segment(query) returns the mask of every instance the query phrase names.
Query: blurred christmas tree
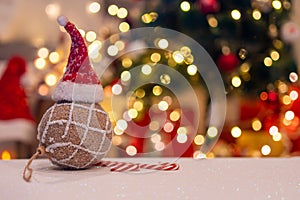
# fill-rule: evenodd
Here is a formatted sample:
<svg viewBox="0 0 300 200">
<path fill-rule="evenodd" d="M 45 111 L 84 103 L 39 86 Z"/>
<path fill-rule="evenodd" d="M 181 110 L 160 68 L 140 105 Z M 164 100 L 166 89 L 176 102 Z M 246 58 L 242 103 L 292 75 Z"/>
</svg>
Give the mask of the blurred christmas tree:
<svg viewBox="0 0 300 200">
<path fill-rule="evenodd" d="M 215 150 L 215 154 L 220 155 L 255 156 L 276 156 L 299 150 L 299 119 L 297 113 L 297 97 L 292 96 L 298 93 L 294 83 L 298 81 L 297 68 L 293 54 L 291 45 L 300 35 L 299 27 L 291 20 L 292 2 L 288 0 L 197 0 L 182 1 L 162 0 L 160 1 L 147 1 L 146 9 L 141 19 L 145 26 L 159 26 L 176 30 L 190 36 L 202 45 L 208 52 L 216 63 L 223 77 L 229 102 L 234 108 L 230 113 L 222 134 L 221 139 Z"/>
<path fill-rule="evenodd" d="M 196 0 L 184 1 L 162 0 L 160 1 L 147 1 L 146 12 L 142 18 L 145 23 L 150 26 L 159 26 L 176 30 L 186 34 L 200 43 L 210 54 L 223 74 L 228 94 L 237 87 L 242 93 L 251 94 L 258 94 L 267 87 L 268 83 L 274 83 L 279 80 L 285 81 L 289 81 L 289 73 L 297 71 L 290 44 L 299 34 L 298 27 L 290 21 L 290 14 L 292 5 L 289 0 L 242 0 Z M 157 13 L 157 19 L 154 21 L 148 20 L 147 15 L 152 12 Z"/>
</svg>

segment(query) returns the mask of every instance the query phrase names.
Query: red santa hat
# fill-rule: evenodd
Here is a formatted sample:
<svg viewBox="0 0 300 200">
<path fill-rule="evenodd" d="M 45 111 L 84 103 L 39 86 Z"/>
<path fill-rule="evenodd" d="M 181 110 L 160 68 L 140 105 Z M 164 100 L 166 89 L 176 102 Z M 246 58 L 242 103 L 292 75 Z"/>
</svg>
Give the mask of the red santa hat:
<svg viewBox="0 0 300 200">
<path fill-rule="evenodd" d="M 102 101 L 103 97 L 103 89 L 101 85 L 97 75 L 93 69 L 89 59 L 88 52 L 85 42 L 80 33 L 74 24 L 69 21 L 67 17 L 63 16 L 59 16 L 57 20 L 60 25 L 63 26 L 70 36 L 72 42 L 66 70 L 61 80 L 56 87 L 54 91 L 52 96 L 53 100 L 58 101 L 64 100 L 77 102 L 96 103 Z"/>
<path fill-rule="evenodd" d="M 26 71 L 26 61 L 22 57 L 18 56 L 14 56 L 9 59 L 6 68 L 0 80 L 0 120 L 26 119 L 27 120 L 34 121 L 27 103 L 26 95 L 24 89 L 22 88 L 20 83 L 22 75 L 24 75 Z"/>
</svg>

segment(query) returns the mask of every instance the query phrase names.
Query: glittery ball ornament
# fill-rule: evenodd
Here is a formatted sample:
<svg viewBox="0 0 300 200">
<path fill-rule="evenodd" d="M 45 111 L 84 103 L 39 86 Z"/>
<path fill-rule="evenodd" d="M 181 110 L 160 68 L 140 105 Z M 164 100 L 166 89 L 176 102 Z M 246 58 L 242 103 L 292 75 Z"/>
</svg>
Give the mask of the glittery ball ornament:
<svg viewBox="0 0 300 200">
<path fill-rule="evenodd" d="M 52 97 L 56 102 L 53 106 L 48 109 L 42 118 L 38 127 L 38 138 L 40 147 L 44 147 L 46 156 L 55 164 L 63 168 L 80 169 L 88 168 L 99 162 L 106 154 L 110 150 L 112 136 L 111 123 L 107 113 L 102 108 L 98 103 L 103 99 L 103 89 L 97 76 L 89 60 L 87 48 L 85 42 L 77 28 L 64 16 L 58 17 L 58 23 L 64 27 L 70 36 L 72 41 L 70 53 L 66 70 L 61 80 L 56 87 L 53 93 Z"/>
</svg>

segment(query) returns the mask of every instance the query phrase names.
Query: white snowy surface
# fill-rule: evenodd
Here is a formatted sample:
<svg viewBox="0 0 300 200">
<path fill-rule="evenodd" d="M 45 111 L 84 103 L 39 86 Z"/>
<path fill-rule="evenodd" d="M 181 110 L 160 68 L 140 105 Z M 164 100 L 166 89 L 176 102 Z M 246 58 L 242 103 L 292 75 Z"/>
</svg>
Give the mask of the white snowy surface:
<svg viewBox="0 0 300 200">
<path fill-rule="evenodd" d="M 268 158 L 264 159 L 244 158 L 221 158 L 202 160 L 194 160 L 190 158 L 175 159 L 159 158 L 138 158 L 134 159 L 118 158 L 107 158 L 104 160 L 110 160 L 126 162 L 151 163 L 155 163 L 167 161 L 175 161 L 179 163 L 180 167 L 179 171 L 142 171 L 138 173 L 126 173 L 110 172 L 108 168 L 95 167 L 87 170 L 71 171 L 61 170 L 54 167 L 47 159 L 40 159 L 34 160 L 32 164 L 33 172 L 33 176 L 31 182 L 25 182 L 22 178 L 22 172 L 27 160 L 22 160 L 0 161 L 0 189 L 1 199 L 21 199 L 25 200 L 70 199 L 74 200 L 81 199 L 128 199 L 132 200 L 137 199 L 173 199 L 171 200 L 196 199 L 278 199 L 282 200 L 299 199 L 300 193 L 300 157 L 294 157 L 292 158 Z"/>
</svg>

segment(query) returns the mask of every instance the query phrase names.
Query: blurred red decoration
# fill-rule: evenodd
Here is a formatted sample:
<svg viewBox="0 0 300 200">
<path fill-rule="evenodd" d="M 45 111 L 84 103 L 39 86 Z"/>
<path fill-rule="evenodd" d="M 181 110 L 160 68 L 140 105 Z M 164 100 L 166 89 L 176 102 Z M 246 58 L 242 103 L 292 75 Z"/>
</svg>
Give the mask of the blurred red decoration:
<svg viewBox="0 0 300 200">
<path fill-rule="evenodd" d="M 229 72 L 235 69 L 239 63 L 238 57 L 234 54 L 232 53 L 228 53 L 230 54 L 222 54 L 217 60 L 217 65 L 221 71 L 225 72 Z"/>
<path fill-rule="evenodd" d="M 199 10 L 204 14 L 217 13 L 220 9 L 220 5 L 218 1 L 219 0 L 198 0 Z"/>
<path fill-rule="evenodd" d="M 20 118 L 29 120 L 34 121 L 27 104 L 26 95 L 24 90 L 21 85 L 21 77 L 25 74 L 26 70 L 26 61 L 21 57 L 17 56 L 13 56 L 8 60 L 7 67 L 2 76 L 0 80 L 0 92 L 1 90 L 0 99 L 0 120 L 5 120 L 20 119 Z"/>
</svg>

